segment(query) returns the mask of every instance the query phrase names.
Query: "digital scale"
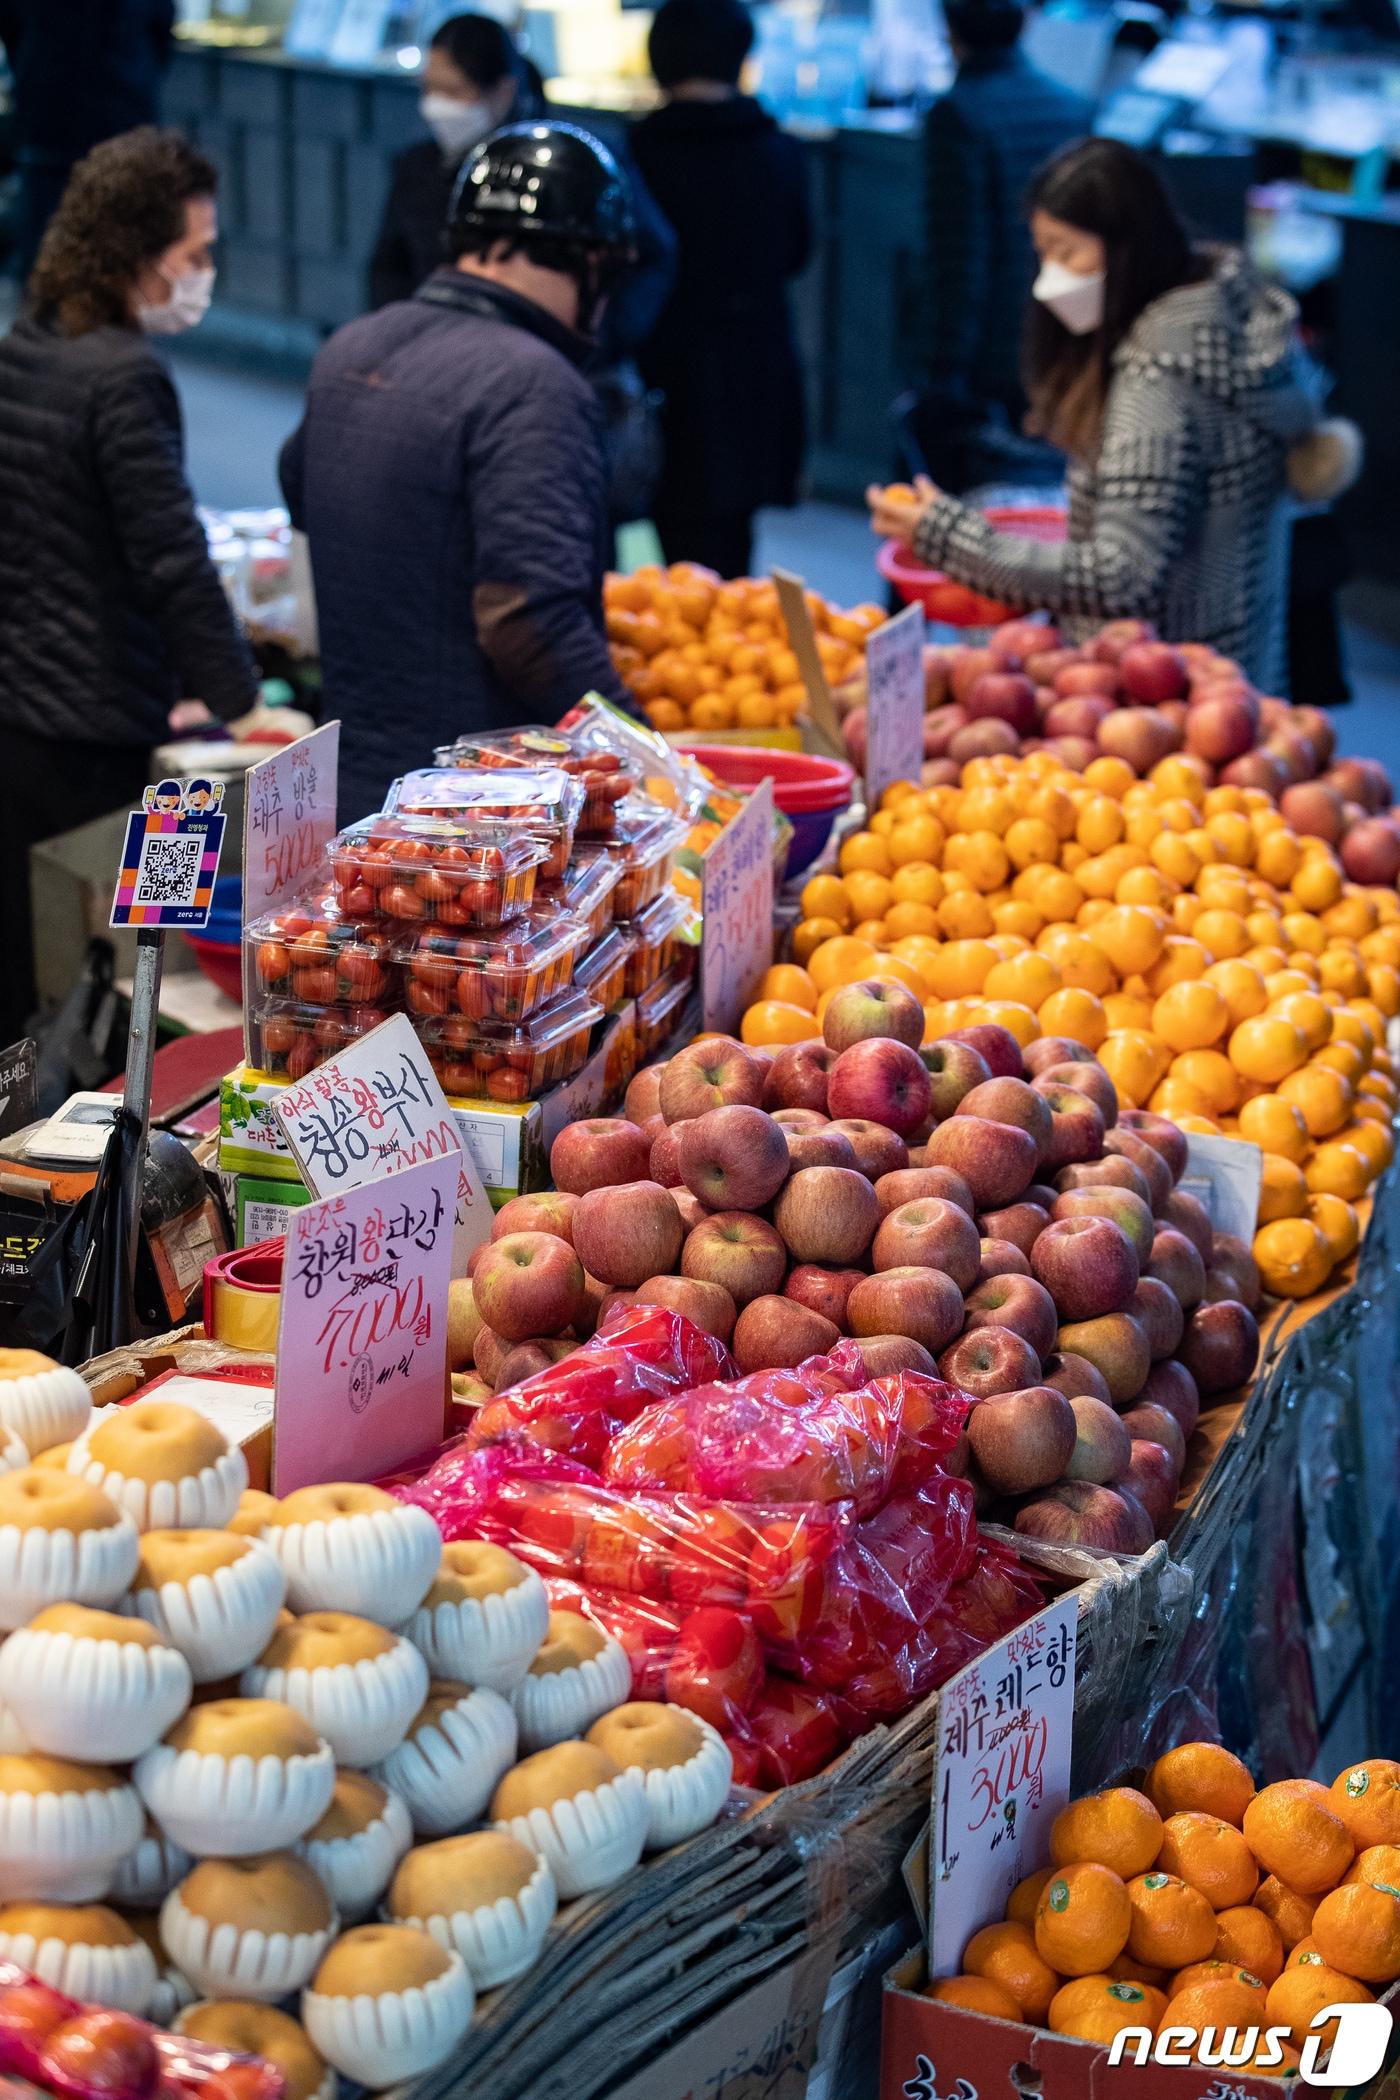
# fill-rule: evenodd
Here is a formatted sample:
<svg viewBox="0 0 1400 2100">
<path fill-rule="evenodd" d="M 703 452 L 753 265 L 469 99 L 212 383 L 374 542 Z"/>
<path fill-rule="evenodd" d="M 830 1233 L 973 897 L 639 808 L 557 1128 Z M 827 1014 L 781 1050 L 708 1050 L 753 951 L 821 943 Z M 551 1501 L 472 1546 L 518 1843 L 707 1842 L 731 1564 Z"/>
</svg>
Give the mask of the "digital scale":
<svg viewBox="0 0 1400 2100">
<path fill-rule="evenodd" d="M 26 1163 L 61 1164 L 72 1168 L 97 1167 L 122 1103 L 120 1095 L 98 1092 L 78 1092 L 72 1095 L 57 1113 L 35 1128 L 24 1142 L 19 1155 Z"/>
</svg>

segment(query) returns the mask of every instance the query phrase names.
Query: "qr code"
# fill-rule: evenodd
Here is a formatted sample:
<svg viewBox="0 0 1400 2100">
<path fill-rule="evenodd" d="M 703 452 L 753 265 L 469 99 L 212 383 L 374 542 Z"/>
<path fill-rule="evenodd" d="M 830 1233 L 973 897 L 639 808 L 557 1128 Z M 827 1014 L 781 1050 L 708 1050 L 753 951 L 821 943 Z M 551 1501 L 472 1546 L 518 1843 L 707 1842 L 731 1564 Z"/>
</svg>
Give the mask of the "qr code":
<svg viewBox="0 0 1400 2100">
<path fill-rule="evenodd" d="M 136 906 L 193 906 L 198 887 L 205 846 L 204 838 L 153 834 L 147 836 L 142 849 L 133 901 Z"/>
</svg>

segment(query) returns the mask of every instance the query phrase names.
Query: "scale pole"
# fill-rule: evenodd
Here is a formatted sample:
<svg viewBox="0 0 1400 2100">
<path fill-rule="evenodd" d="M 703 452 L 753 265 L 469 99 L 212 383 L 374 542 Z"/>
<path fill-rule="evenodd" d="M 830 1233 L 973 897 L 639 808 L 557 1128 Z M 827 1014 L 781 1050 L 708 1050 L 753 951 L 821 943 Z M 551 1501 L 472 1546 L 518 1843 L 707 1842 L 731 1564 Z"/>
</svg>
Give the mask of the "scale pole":
<svg viewBox="0 0 1400 2100">
<path fill-rule="evenodd" d="M 123 1115 L 134 1119 L 138 1128 L 127 1219 L 127 1243 L 124 1252 L 128 1279 L 134 1284 L 141 1217 L 144 1168 L 148 1139 L 160 986 L 163 967 L 164 935 L 158 928 L 142 927 L 138 931 L 123 1098 Z"/>
</svg>

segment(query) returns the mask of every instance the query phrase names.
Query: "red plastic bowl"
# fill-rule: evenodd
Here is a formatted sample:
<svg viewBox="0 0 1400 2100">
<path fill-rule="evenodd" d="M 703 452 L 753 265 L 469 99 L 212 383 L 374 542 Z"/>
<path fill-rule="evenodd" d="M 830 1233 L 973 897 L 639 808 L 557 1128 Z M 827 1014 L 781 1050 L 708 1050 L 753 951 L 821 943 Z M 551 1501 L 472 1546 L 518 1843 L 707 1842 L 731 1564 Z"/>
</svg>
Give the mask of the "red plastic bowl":
<svg viewBox="0 0 1400 2100">
<path fill-rule="evenodd" d="M 905 603 L 921 603 L 929 619 L 943 626 L 971 629 L 993 627 L 1015 617 L 1016 610 L 951 580 L 942 572 L 926 566 L 897 541 L 883 541 L 876 556 L 877 569 Z M 988 523 L 1000 533 L 1050 543 L 1064 539 L 1068 522 L 1064 510 L 1052 506 L 992 507 L 985 514 Z"/>
<path fill-rule="evenodd" d="M 843 761 L 764 747 L 725 746 L 685 743 L 682 747 L 720 780 L 738 789 L 751 789 L 765 778 L 772 779 L 775 806 L 790 820 L 794 830 L 785 867 L 785 879 L 791 879 L 805 870 L 823 849 L 837 814 L 849 806 L 855 781 L 854 769 Z"/>
<path fill-rule="evenodd" d="M 237 942 L 230 943 L 211 939 L 197 934 L 187 934 L 185 938 L 194 952 L 202 972 L 218 989 L 238 1003 L 242 1000 L 242 978 L 241 945 Z"/>
</svg>

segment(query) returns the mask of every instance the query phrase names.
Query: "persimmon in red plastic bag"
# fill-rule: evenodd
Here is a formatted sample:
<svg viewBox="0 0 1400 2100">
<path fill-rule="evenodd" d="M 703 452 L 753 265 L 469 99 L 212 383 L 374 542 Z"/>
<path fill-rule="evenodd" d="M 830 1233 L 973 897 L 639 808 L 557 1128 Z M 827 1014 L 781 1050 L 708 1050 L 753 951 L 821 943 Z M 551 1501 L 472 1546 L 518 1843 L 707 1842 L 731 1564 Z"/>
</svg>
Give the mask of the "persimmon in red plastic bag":
<svg viewBox="0 0 1400 2100">
<path fill-rule="evenodd" d="M 624 1592 L 588 1589 L 575 1582 L 550 1577 L 546 1582 L 551 1608 L 578 1612 L 620 1643 L 627 1655 L 632 1673 L 632 1698 L 660 1702 L 666 1699 L 666 1678 L 685 1614 L 678 1606 Z"/>
<path fill-rule="evenodd" d="M 768 1790 L 798 1783 L 824 1770 L 849 1739 L 834 1701 L 822 1692 L 795 1682 L 775 1672 L 770 1672 L 738 1741 L 757 1747 L 757 1783 Z"/>
<path fill-rule="evenodd" d="M 599 1467 L 612 1437 L 656 1399 L 726 1377 L 734 1368 L 726 1347 L 683 1317 L 662 1307 L 635 1305 L 620 1308 L 588 1342 L 559 1362 L 481 1406 L 467 1435 L 468 1449 L 477 1450 L 500 1444 L 556 1452 Z"/>
<path fill-rule="evenodd" d="M 163 2032 L 129 2014 L 83 2003 L 54 1990 L 11 1962 L 0 1960 L 0 2072 L 24 2077 L 62 2100 L 171 2100 L 171 2096 L 218 2093 L 223 2083 L 242 2100 L 285 2100 L 283 2075 L 265 2062 Z"/>
<path fill-rule="evenodd" d="M 811 1358 L 794 1372 L 759 1371 L 731 1384 L 711 1384 L 651 1405 L 613 1439 L 602 1468 L 607 1479 L 618 1486 L 683 1491 L 721 1501 L 822 1502 L 853 1501 L 860 1517 L 872 1515 L 897 1489 L 918 1487 L 951 1454 L 968 1410 L 967 1398 L 937 1379 L 908 1371 L 850 1388 L 822 1385 L 835 1358 Z"/>
</svg>

